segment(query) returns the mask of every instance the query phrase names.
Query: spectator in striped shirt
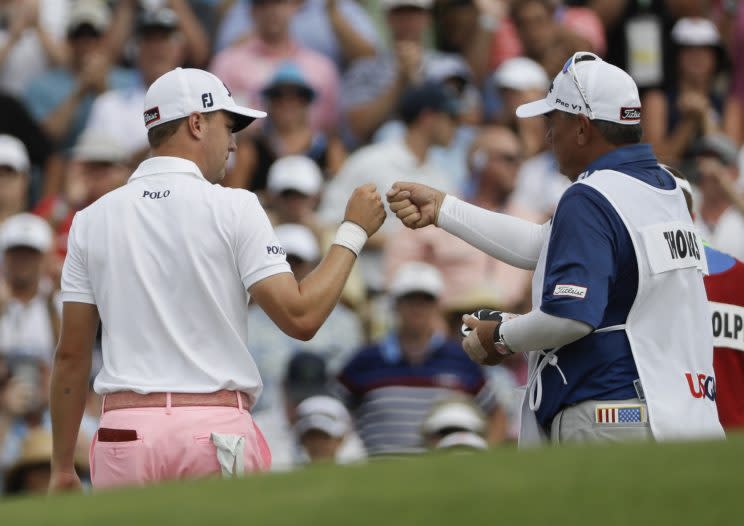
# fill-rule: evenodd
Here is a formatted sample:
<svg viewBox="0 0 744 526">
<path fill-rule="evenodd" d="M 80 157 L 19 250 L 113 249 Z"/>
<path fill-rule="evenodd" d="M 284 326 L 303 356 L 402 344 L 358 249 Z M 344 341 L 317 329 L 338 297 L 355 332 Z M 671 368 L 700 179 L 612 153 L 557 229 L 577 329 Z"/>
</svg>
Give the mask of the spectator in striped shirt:
<svg viewBox="0 0 744 526">
<path fill-rule="evenodd" d="M 419 453 L 427 450 L 421 432 L 423 422 L 435 404 L 458 394 L 467 395 L 489 416 L 489 438 L 492 443 L 502 439 L 506 424 L 504 413 L 498 405 L 494 393 L 488 384 L 481 368 L 468 360 L 459 342 L 447 339 L 441 331 L 442 316 L 438 300 L 443 287 L 441 275 L 434 267 L 419 261 L 402 266 L 391 286 L 390 293 L 395 300 L 398 328 L 381 341 L 362 348 L 342 371 L 339 378 L 343 394 L 351 410 L 356 429 L 362 440 L 369 456 Z"/>
</svg>

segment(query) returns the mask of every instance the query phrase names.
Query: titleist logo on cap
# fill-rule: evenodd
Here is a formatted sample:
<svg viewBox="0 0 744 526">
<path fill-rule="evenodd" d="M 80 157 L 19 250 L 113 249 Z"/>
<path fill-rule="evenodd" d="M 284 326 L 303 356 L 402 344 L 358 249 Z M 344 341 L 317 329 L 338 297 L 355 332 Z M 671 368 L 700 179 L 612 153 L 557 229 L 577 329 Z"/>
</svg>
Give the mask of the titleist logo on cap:
<svg viewBox="0 0 744 526">
<path fill-rule="evenodd" d="M 144 114 L 144 122 L 146 126 L 161 119 L 158 106 L 152 108 L 145 111 Z"/>
<path fill-rule="evenodd" d="M 620 110 L 620 120 L 639 120 L 641 117 L 641 107 L 622 107 Z"/>
</svg>

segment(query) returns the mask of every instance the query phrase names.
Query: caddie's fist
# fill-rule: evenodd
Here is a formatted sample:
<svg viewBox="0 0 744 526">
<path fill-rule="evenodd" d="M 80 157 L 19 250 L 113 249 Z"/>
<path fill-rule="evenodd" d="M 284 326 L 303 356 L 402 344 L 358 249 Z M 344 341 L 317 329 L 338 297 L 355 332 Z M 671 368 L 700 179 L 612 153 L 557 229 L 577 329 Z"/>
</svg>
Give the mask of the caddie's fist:
<svg viewBox="0 0 744 526">
<path fill-rule="evenodd" d="M 382 225 L 386 217 L 386 213 L 381 196 L 376 190 L 376 186 L 370 183 L 356 188 L 354 191 L 347 204 L 344 220 L 352 222 L 362 227 L 366 232 L 368 236 L 372 236 Z"/>
<path fill-rule="evenodd" d="M 436 223 L 441 206 L 445 197 L 444 193 L 428 186 L 416 183 L 396 182 L 386 194 L 390 209 L 406 226 L 412 229 L 417 229 Z"/>
</svg>

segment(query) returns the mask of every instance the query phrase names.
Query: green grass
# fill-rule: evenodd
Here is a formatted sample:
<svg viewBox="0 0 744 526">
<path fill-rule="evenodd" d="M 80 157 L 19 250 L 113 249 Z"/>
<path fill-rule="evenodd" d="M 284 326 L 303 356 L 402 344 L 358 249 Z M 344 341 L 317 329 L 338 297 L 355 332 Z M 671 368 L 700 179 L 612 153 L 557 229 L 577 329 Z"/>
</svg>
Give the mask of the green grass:
<svg viewBox="0 0 744 526">
<path fill-rule="evenodd" d="M 522 451 L 506 448 L 482 454 L 434 456 L 376 462 L 368 465 L 344 467 L 320 466 L 293 473 L 261 475 L 237 481 L 208 480 L 166 484 L 161 486 L 98 493 L 94 496 L 74 495 L 0 501 L 0 525 L 30 526 L 35 524 L 112 526 L 150 524 L 223 526 L 232 524 L 421 526 L 495 525 L 675 525 L 744 525 L 744 435 L 718 443 L 632 444 L 617 446 L 567 447 Z"/>
</svg>

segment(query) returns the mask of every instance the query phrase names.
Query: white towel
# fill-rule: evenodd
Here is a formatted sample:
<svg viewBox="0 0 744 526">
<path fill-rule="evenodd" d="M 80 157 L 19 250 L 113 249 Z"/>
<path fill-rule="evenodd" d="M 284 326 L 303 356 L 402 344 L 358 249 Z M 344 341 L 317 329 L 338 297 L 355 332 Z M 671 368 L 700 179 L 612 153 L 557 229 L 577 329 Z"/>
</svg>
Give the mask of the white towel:
<svg viewBox="0 0 744 526">
<path fill-rule="evenodd" d="M 245 437 L 241 435 L 236 435 L 217 433 L 211 433 L 211 441 L 215 445 L 217 452 L 217 458 L 222 470 L 222 474 L 224 478 L 232 478 L 243 475 L 245 471 L 244 461 Z"/>
</svg>

